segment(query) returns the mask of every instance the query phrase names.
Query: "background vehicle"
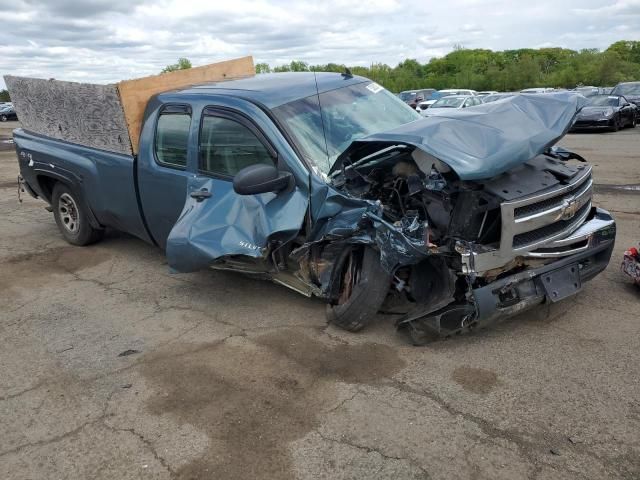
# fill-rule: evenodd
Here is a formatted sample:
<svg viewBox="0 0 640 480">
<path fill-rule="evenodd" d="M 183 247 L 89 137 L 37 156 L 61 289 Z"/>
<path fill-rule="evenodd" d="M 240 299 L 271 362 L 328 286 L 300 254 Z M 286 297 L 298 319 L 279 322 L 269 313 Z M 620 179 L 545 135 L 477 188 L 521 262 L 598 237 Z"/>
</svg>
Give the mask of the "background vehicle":
<svg viewBox="0 0 640 480">
<path fill-rule="evenodd" d="M 415 109 L 417 104 L 430 98 L 431 94 L 437 90 L 433 89 L 422 89 L 420 90 L 416 90 L 404 91 L 399 94 L 399 98 L 409 105 L 411 107 Z"/>
<path fill-rule="evenodd" d="M 624 96 L 629 102 L 634 104 L 640 108 L 640 81 L 635 82 L 628 82 L 620 83 L 613 88 L 610 95 Z"/>
<path fill-rule="evenodd" d="M 419 113 L 424 116 L 427 116 L 437 114 L 438 111 L 446 109 L 459 109 L 466 108 L 482 104 L 481 98 L 477 96 L 467 95 L 451 95 L 449 96 L 443 97 L 435 102 L 427 109 L 420 108 Z"/>
<path fill-rule="evenodd" d="M 534 88 L 529 88 L 521 90 L 520 93 L 535 94 L 552 92 L 554 90 L 553 88 L 541 87 L 536 87 Z"/>
<path fill-rule="evenodd" d="M 0 122 L 5 122 L 9 120 L 18 120 L 17 115 L 15 110 L 13 106 L 3 105 L 5 106 L 0 106 Z"/>
<path fill-rule="evenodd" d="M 635 128 L 637 119 L 637 107 L 627 101 L 625 97 L 612 95 L 596 95 L 589 97 L 589 104 L 584 107 L 578 114 L 572 129 L 574 131 L 582 129 L 607 129 L 612 131 L 616 131 L 627 126 Z"/>
<path fill-rule="evenodd" d="M 479 96 L 484 97 L 490 95 L 498 94 L 500 92 L 494 91 L 481 91 L 476 94 Z"/>
<path fill-rule="evenodd" d="M 630 276 L 634 283 L 640 287 L 640 253 L 637 247 L 631 247 L 624 252 L 623 261 L 621 267 L 622 271 L 626 274 Z"/>
<path fill-rule="evenodd" d="M 269 74 L 175 90 L 151 97 L 144 113 L 137 156 L 84 146 L 17 128 L 14 135 L 24 190 L 50 203 L 61 234 L 72 244 L 84 246 L 100 239 L 105 226 L 123 230 L 165 250 L 169 266 L 178 273 L 210 268 L 234 270 L 268 279 L 327 302 L 327 319 L 352 332 L 366 327 L 389 296 L 406 314 L 399 322 L 419 344 L 428 331 L 448 335 L 572 295 L 607 266 L 613 246 L 616 225 L 608 213 L 591 205 L 591 167 L 569 164 L 572 153 L 548 147 L 567 130 L 584 99 L 576 94 L 532 100 L 522 96 L 464 111 L 452 107 L 446 115 L 426 120 L 382 87 L 362 77 L 332 73 L 304 72 Z M 21 91 L 33 91 L 38 82 L 8 77 L 9 89 L 20 112 Z M 462 101 L 481 102 L 478 97 L 463 97 Z M 46 89 L 56 81 L 40 80 Z"/>
<path fill-rule="evenodd" d="M 466 89 L 445 89 L 443 90 L 439 90 L 438 93 L 441 97 L 453 95 L 469 95 L 474 96 L 478 94 L 478 92 L 474 90 Z"/>
<path fill-rule="evenodd" d="M 580 87 L 576 87 L 574 91 L 575 91 L 581 94 L 586 97 L 590 97 L 593 96 L 598 95 L 601 93 L 599 87 L 591 86 L 584 86 Z"/>
<path fill-rule="evenodd" d="M 511 92 L 506 92 L 502 93 L 498 93 L 487 95 L 483 97 L 482 98 L 482 102 L 485 103 L 491 103 L 491 102 L 505 98 L 508 98 L 517 95 L 517 93 Z"/>
</svg>

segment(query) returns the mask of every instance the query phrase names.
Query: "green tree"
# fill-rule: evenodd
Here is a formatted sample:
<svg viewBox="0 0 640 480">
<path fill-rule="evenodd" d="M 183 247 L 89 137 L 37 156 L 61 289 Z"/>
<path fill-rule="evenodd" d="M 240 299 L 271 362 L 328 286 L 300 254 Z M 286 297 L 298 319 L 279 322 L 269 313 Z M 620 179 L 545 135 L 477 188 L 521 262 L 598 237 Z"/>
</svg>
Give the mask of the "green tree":
<svg viewBox="0 0 640 480">
<path fill-rule="evenodd" d="M 0 102 L 7 102 L 11 101 L 8 90 L 4 89 L 2 90 L 0 90 Z"/>
<path fill-rule="evenodd" d="M 255 68 L 256 74 L 267 73 L 271 73 L 271 69 L 268 63 L 259 63 L 255 65 Z"/>
<path fill-rule="evenodd" d="M 161 72 L 162 73 L 166 73 L 181 70 L 193 68 L 190 60 L 186 58 L 182 57 L 183 58 L 179 58 L 177 63 L 166 66 Z"/>
<path fill-rule="evenodd" d="M 621 41 L 613 44 L 604 51 L 585 49 L 578 51 L 561 48 L 524 49 L 497 51 L 482 49 L 468 49 L 458 45 L 444 57 L 431 59 L 428 63 L 422 64 L 414 59 L 406 59 L 394 67 L 380 63 L 373 63 L 369 66 L 354 66 L 349 68 L 353 74 L 367 77 L 394 92 L 423 88 L 469 88 L 479 90 L 515 91 L 530 87 L 558 87 L 571 88 L 581 85 L 611 86 L 621 81 L 640 80 L 640 41 Z M 296 60 L 272 69 L 268 65 L 256 67 L 257 71 L 316 71 L 345 72 L 345 65 L 334 63 L 310 66 L 304 61 Z"/>
</svg>

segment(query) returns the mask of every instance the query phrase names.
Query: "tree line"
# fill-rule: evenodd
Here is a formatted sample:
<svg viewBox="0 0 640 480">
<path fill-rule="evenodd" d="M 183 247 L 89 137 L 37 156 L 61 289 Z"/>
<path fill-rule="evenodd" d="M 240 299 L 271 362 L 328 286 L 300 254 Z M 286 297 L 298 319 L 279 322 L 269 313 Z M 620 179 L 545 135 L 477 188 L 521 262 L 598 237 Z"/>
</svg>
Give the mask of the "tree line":
<svg viewBox="0 0 640 480">
<path fill-rule="evenodd" d="M 497 51 L 485 49 L 468 49 L 458 46 L 451 52 L 440 58 L 434 58 L 423 64 L 414 59 L 406 59 L 394 67 L 381 63 L 374 63 L 367 67 L 359 66 L 348 66 L 351 73 L 372 79 L 392 92 L 423 88 L 468 88 L 478 90 L 516 91 L 531 87 L 573 88 L 580 85 L 611 86 L 623 81 L 640 80 L 640 41 L 617 41 L 602 51 L 595 49 L 572 50 L 561 48 L 524 49 Z M 314 65 L 296 59 L 288 64 L 272 67 L 266 63 L 256 63 L 256 73 L 299 71 L 316 71 L 345 72 L 347 65 L 334 63 Z M 180 58 L 176 64 L 168 65 L 162 73 L 191 67 L 191 62 L 186 58 Z M 10 101 L 8 90 L 0 90 L 0 101 Z"/>
<path fill-rule="evenodd" d="M 356 66 L 347 67 L 354 74 L 364 76 L 379 83 L 392 92 L 422 88 L 468 88 L 478 90 L 516 91 L 531 87 L 573 88 L 580 85 L 611 86 L 623 81 L 640 80 L 640 41 L 618 41 L 603 51 L 596 49 L 573 50 L 561 48 L 524 49 L 497 51 L 485 49 L 468 49 L 458 46 L 444 57 L 431 59 L 428 63 L 423 64 L 414 59 L 404 60 L 394 67 L 381 63 L 374 63 L 368 67 Z M 293 61 L 289 64 L 273 67 L 265 63 L 256 64 L 257 73 L 297 71 L 321 71 L 344 72 L 347 66 L 342 64 L 330 63 L 322 65 L 311 65 L 303 61 Z"/>
</svg>

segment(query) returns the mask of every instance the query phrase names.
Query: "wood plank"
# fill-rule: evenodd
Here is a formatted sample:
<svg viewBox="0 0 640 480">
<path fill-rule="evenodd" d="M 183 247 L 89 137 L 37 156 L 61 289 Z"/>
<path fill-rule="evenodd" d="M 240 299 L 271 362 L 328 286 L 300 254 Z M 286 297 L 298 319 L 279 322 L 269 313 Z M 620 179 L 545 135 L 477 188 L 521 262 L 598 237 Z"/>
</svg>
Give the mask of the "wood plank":
<svg viewBox="0 0 640 480">
<path fill-rule="evenodd" d="M 132 149 L 127 126 L 117 90 L 115 85 L 101 85 L 10 76 L 3 77 L 23 128 L 36 133 L 77 144 L 124 154 L 131 155 Z"/>
<path fill-rule="evenodd" d="M 211 64 L 199 67 L 119 82 L 117 86 L 125 117 L 134 154 L 138 152 L 138 145 L 145 109 L 150 98 L 155 94 L 182 88 L 201 83 L 227 80 L 255 75 L 255 69 L 252 56 L 240 58 Z"/>
</svg>

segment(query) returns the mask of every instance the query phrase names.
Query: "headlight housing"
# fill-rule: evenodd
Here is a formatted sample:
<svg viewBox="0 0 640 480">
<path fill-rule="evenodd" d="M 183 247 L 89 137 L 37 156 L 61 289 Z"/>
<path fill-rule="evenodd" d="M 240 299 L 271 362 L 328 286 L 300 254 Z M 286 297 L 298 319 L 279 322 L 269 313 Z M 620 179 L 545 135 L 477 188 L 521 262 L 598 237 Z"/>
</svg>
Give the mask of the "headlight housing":
<svg viewBox="0 0 640 480">
<path fill-rule="evenodd" d="M 603 110 L 602 116 L 606 118 L 608 118 L 612 116 L 614 112 L 613 108 L 609 108 L 604 111 Z"/>
</svg>

